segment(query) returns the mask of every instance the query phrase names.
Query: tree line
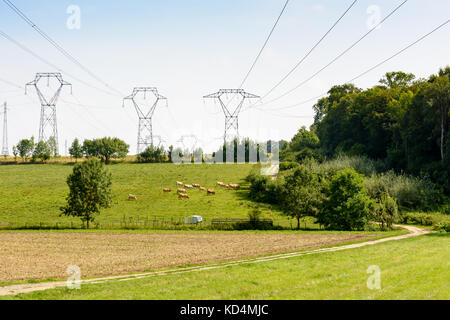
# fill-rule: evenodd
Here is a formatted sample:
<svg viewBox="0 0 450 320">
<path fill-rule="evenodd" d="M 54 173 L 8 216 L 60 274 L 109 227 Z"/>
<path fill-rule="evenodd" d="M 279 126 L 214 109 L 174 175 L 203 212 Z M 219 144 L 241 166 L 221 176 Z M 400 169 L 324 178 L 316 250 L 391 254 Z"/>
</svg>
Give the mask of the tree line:
<svg viewBox="0 0 450 320">
<path fill-rule="evenodd" d="M 285 161 L 299 161 L 311 157 L 322 161 L 341 153 L 349 155 L 361 155 L 384 161 L 386 168 L 419 176 L 429 176 L 448 196 L 450 192 L 450 67 L 446 67 L 425 79 L 416 79 L 414 74 L 402 72 L 389 72 L 374 87 L 364 90 L 351 84 L 335 86 L 330 89 L 327 96 L 321 99 L 314 105 L 315 121 L 310 131 L 303 127 L 281 153 L 281 158 Z"/>
</svg>

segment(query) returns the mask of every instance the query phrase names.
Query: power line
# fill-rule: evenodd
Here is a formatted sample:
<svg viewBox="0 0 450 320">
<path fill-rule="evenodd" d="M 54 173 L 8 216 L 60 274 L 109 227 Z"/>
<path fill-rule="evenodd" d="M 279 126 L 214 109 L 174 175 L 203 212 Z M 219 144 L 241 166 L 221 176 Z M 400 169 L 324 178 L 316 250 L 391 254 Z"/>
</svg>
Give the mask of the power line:
<svg viewBox="0 0 450 320">
<path fill-rule="evenodd" d="M 310 81 L 326 69 L 337 61 L 352 49 L 369 35 L 388 19 L 395 13 L 405 4 L 410 0 L 405 0 L 392 11 L 383 19 L 376 25 L 355 42 L 336 57 L 323 67 L 307 79 L 295 87 L 287 91 L 278 97 L 260 105 L 260 106 L 269 104 L 278 100 L 286 96 L 296 90 Z M 253 107 L 254 106 L 250 106 L 247 110 Z"/>
<path fill-rule="evenodd" d="M 339 23 L 347 14 L 356 3 L 359 0 L 355 0 L 346 10 L 332 26 L 320 39 L 309 51 L 304 57 L 299 60 L 299 61 L 285 76 L 273 87 L 264 95 L 261 97 L 260 101 L 261 101 L 269 95 L 288 79 L 298 68 L 312 53 L 323 41 Z"/>
<path fill-rule="evenodd" d="M 260 58 L 270 39 L 277 26 L 287 7 L 290 1 L 291 0 L 287 0 L 284 5 L 281 12 L 278 17 L 268 36 L 259 52 L 250 69 L 247 73 L 244 79 L 239 87 L 239 89 L 243 89 L 242 88 L 253 70 Z"/>
<path fill-rule="evenodd" d="M 112 87 L 95 74 L 82 64 L 72 55 L 68 52 L 60 45 L 49 36 L 32 21 L 19 9 L 9 0 L 3 0 L 4 3 L 9 7 L 21 18 L 53 46 L 68 59 L 87 73 L 92 77 L 109 89 L 115 92 L 120 96 L 124 95 L 118 90 Z"/>
<path fill-rule="evenodd" d="M 90 88 L 101 91 L 109 95 L 113 95 L 112 93 L 92 85 L 85 81 L 80 79 L 73 75 L 66 72 L 62 69 L 54 64 L 50 62 L 33 51 L 7 34 L 4 31 L 0 30 L 0 35 L 17 46 L 21 49 L 34 57 L 39 60 L 43 63 L 73 79 L 81 83 Z M 15 87 L 24 88 L 11 83 L 8 84 L 15 86 Z M 2 81 L 8 83 L 8 81 L 0 79 Z"/>
<path fill-rule="evenodd" d="M 345 82 L 346 83 L 351 83 L 369 73 L 377 68 L 393 59 L 420 42 L 448 24 L 450 21 L 449 19 L 434 29 L 413 42 L 391 56 L 387 58 L 370 68 L 363 72 L 357 76 Z M 290 109 L 295 107 L 318 99 L 328 94 L 328 91 L 318 96 L 301 102 L 290 106 L 280 108 L 266 109 L 261 109 L 257 108 L 258 110 L 265 111 L 273 111 Z"/>
<path fill-rule="evenodd" d="M 10 86 L 15 87 L 19 89 L 24 89 L 24 87 L 20 85 L 14 83 L 8 80 L 0 78 L 0 81 L 4 83 L 9 85 Z"/>
</svg>

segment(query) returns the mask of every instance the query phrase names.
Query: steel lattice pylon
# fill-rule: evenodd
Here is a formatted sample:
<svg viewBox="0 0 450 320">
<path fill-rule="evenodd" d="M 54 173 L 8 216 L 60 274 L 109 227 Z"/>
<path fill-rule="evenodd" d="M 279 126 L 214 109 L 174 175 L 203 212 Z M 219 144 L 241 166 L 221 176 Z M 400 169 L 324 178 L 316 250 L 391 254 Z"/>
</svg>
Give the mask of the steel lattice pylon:
<svg viewBox="0 0 450 320">
<path fill-rule="evenodd" d="M 37 73 L 34 81 L 26 84 L 26 88 L 29 86 L 34 86 L 41 104 L 40 126 L 39 131 L 39 141 L 48 141 L 48 139 L 53 138 L 55 143 L 56 153 L 59 154 L 58 135 L 57 124 L 56 109 L 56 105 L 59 97 L 64 86 L 69 86 L 72 88 L 71 84 L 63 80 L 61 73 Z M 55 79 L 59 82 L 59 86 L 56 91 L 52 96 L 48 97 L 44 95 L 39 87 L 39 84 L 42 79 L 47 79 L 47 86 L 49 86 L 50 79 Z"/>
<path fill-rule="evenodd" d="M 4 105 L 3 118 L 3 132 L 2 147 L 1 156 L 9 156 L 8 142 L 7 127 L 7 104 L 5 101 Z"/>
<path fill-rule="evenodd" d="M 125 101 L 128 100 L 132 101 L 138 115 L 139 119 L 138 131 L 137 150 L 137 154 L 139 154 L 143 151 L 149 146 L 154 145 L 153 126 L 153 116 L 155 112 L 157 106 L 160 100 L 167 100 L 167 98 L 163 96 L 158 93 L 158 89 L 154 87 L 135 87 L 133 93 L 129 96 L 124 98 L 124 107 L 125 105 Z M 136 100 L 138 95 L 143 95 L 144 99 L 146 99 L 148 93 L 155 95 L 156 101 L 150 106 L 149 110 L 144 110 L 143 106 L 139 104 Z"/>
<path fill-rule="evenodd" d="M 216 99 L 219 101 L 223 111 L 225 115 L 225 124 L 224 143 L 234 140 L 235 138 L 239 139 L 239 115 L 243 105 L 246 99 L 253 99 L 260 98 L 259 96 L 245 92 L 243 89 L 222 89 L 217 92 L 203 97 L 205 98 Z M 241 98 L 233 112 L 229 109 L 228 105 L 223 102 L 222 97 L 223 95 L 227 95 L 229 94 L 240 95 Z"/>
</svg>

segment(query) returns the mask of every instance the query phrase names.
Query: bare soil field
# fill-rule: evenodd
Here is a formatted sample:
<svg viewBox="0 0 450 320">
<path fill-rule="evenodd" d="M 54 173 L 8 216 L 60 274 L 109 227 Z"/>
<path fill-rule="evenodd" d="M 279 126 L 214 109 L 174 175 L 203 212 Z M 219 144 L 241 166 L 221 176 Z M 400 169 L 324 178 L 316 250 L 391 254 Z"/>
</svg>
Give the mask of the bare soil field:
<svg viewBox="0 0 450 320">
<path fill-rule="evenodd" d="M 216 233 L 207 234 L 199 233 L 172 234 L 98 233 L 1 232 L 0 237 L 0 283 L 32 280 L 59 279 L 67 278 L 66 269 L 72 265 L 79 266 L 83 277 L 113 275 L 139 272 L 186 265 L 253 257 L 260 255 L 293 251 L 376 237 L 378 234 L 298 234 Z"/>
</svg>

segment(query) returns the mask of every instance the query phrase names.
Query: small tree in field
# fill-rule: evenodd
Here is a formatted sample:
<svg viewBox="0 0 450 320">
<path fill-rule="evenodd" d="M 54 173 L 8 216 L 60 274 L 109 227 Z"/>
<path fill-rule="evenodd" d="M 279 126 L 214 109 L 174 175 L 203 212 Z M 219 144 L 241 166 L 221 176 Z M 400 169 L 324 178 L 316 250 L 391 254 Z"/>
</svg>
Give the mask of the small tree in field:
<svg viewBox="0 0 450 320">
<path fill-rule="evenodd" d="M 69 153 L 71 157 L 73 157 L 76 161 L 77 163 L 78 159 L 79 159 L 83 157 L 83 147 L 80 143 L 78 139 L 75 139 L 72 144 L 72 145 L 69 149 Z"/>
<path fill-rule="evenodd" d="M 393 223 L 398 217 L 398 206 L 395 200 L 387 193 L 383 193 L 380 197 L 378 202 L 374 211 L 374 217 L 376 221 L 381 222 L 382 228 L 383 229 L 387 228 L 392 230 Z"/>
<path fill-rule="evenodd" d="M 51 151 L 49 145 L 44 141 L 39 141 L 35 146 L 32 156 L 32 161 L 34 162 L 38 159 L 39 159 L 43 162 L 50 159 L 51 157 Z"/>
<path fill-rule="evenodd" d="M 297 221 L 297 229 L 300 229 L 300 220 L 305 217 L 310 216 L 315 217 L 318 213 L 318 209 L 320 201 L 320 191 L 317 176 L 304 166 L 300 166 L 293 174 L 289 175 L 285 178 L 285 184 L 282 193 L 282 199 L 281 201 L 283 209 L 286 215 L 296 219 Z"/>
<path fill-rule="evenodd" d="M 89 159 L 83 163 L 76 164 L 71 175 L 67 178 L 67 182 L 70 192 L 67 198 L 67 205 L 61 208 L 62 214 L 67 216 L 78 217 L 85 223 L 88 229 L 90 222 L 95 222 L 95 215 L 99 214 L 101 208 L 107 208 L 111 206 L 111 175 L 106 169 L 102 163 L 95 159 Z"/>
</svg>

